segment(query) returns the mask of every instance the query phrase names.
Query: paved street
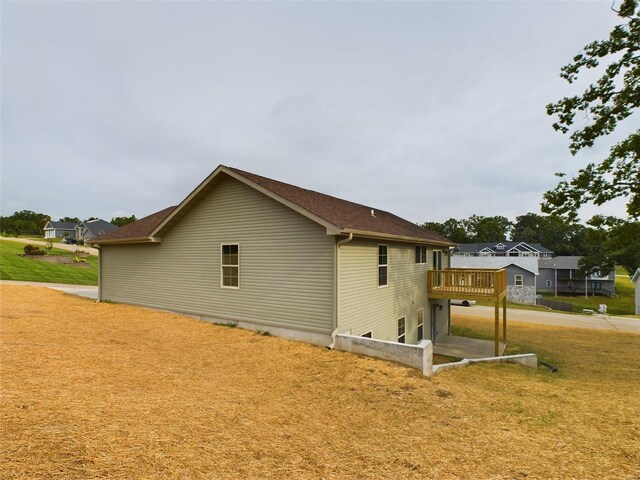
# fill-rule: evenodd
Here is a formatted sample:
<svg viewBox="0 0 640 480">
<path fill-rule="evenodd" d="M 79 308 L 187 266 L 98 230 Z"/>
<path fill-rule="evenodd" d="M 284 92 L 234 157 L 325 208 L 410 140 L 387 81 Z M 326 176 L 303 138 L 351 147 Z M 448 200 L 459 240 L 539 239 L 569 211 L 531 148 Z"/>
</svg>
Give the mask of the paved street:
<svg viewBox="0 0 640 480">
<path fill-rule="evenodd" d="M 507 321 L 514 321 L 549 325 L 606 330 L 640 333 L 640 319 L 595 314 L 591 315 L 574 315 L 562 313 L 514 309 L 507 309 Z M 458 315 L 472 316 L 483 318 L 494 319 L 494 307 L 476 306 L 469 307 L 455 306 L 452 307 L 452 313 Z"/>
<path fill-rule="evenodd" d="M 77 251 L 84 252 L 97 256 L 99 252 L 97 249 L 90 247 L 74 245 L 69 245 L 61 243 L 54 243 L 53 246 L 60 249 L 67 250 L 75 252 Z M 37 245 L 45 245 L 48 243 L 43 239 L 42 241 L 38 240 L 34 240 L 25 238 L 11 237 L 1 237 L 0 235 L 0 240 L 4 240 L 11 241 L 28 244 Z"/>
<path fill-rule="evenodd" d="M 20 285 L 45 287 L 58 290 L 67 293 L 97 300 L 98 296 L 98 286 L 65 284 L 39 282 L 25 281 L 20 281 L 0 280 L 0 284 Z"/>
</svg>

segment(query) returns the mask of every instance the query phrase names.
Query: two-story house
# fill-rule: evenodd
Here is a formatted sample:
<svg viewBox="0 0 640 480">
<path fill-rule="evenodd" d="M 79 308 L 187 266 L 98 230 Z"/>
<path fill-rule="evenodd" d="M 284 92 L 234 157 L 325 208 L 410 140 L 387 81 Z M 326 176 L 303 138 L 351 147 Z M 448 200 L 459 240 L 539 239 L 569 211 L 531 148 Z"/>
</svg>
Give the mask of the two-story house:
<svg viewBox="0 0 640 480">
<path fill-rule="evenodd" d="M 445 270 L 449 265 L 449 251 L 454 245 L 450 240 L 390 213 L 225 166 L 220 166 L 180 203 L 94 239 L 100 250 L 99 299 L 145 306 L 190 314 L 205 319 L 234 323 L 247 328 L 267 330 L 273 334 L 329 346 L 338 332 L 402 343 L 417 343 L 424 338 L 435 341 L 450 331 L 449 297 L 432 293 L 443 289 L 450 276 L 441 276 L 428 285 L 428 272 Z M 475 284 L 488 285 L 486 277 Z"/>
<path fill-rule="evenodd" d="M 598 295 L 611 296 L 615 295 L 615 269 L 611 270 L 606 276 L 601 276 L 597 274 L 592 274 L 586 276 L 579 271 L 579 266 L 580 256 L 559 256 L 557 257 L 540 259 L 539 266 L 538 291 L 546 293 L 552 293 L 556 296 L 561 295 Z"/>
</svg>

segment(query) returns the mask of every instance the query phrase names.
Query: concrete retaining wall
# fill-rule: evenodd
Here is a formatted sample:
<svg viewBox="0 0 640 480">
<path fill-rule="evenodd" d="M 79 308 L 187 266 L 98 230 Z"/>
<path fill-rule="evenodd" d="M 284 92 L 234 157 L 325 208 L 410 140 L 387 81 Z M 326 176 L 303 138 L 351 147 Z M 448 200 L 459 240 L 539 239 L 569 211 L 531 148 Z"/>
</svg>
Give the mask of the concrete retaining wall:
<svg viewBox="0 0 640 480">
<path fill-rule="evenodd" d="M 518 355 L 513 355 L 496 357 L 492 357 L 476 359 L 464 359 L 458 362 L 436 365 L 432 367 L 433 374 L 440 373 L 444 371 L 469 365 L 475 363 L 512 363 L 521 364 L 530 368 L 537 369 L 537 354 L 520 354 Z"/>
<path fill-rule="evenodd" d="M 336 336 L 335 349 L 390 361 L 396 362 L 419 370 L 426 376 L 433 376 L 433 353 L 431 340 L 422 340 L 418 345 L 402 344 L 397 342 L 385 341 L 363 337 L 344 334 L 339 334 Z"/>
</svg>

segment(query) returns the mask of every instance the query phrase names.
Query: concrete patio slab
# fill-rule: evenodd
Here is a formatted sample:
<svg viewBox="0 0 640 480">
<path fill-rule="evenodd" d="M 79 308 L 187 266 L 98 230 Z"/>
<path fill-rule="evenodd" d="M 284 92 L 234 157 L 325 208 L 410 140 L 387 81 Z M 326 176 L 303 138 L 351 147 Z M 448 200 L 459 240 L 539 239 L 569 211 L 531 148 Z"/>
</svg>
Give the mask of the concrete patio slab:
<svg viewBox="0 0 640 480">
<path fill-rule="evenodd" d="M 474 359 L 491 357 L 495 357 L 494 346 L 494 342 L 492 341 L 471 338 L 448 335 L 439 339 L 437 343 L 433 344 L 433 352 L 434 354 L 460 358 Z M 502 355 L 506 347 L 505 343 L 500 342 L 500 347 L 499 354 Z"/>
</svg>

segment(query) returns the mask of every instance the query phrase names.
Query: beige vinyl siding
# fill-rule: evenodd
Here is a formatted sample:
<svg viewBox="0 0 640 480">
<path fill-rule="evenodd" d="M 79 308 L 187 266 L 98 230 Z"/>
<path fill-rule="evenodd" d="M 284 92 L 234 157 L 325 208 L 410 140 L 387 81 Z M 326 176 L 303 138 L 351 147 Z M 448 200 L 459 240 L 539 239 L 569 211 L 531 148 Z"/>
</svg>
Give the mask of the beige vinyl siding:
<svg viewBox="0 0 640 480">
<path fill-rule="evenodd" d="M 350 331 L 354 335 L 360 335 L 373 330 L 373 338 L 397 342 L 397 322 L 399 318 L 406 317 L 406 343 L 417 343 L 417 310 L 424 307 L 424 325 L 425 339 L 430 337 L 429 325 L 430 311 L 427 295 L 427 271 L 429 264 L 415 264 L 415 244 L 409 244 L 358 239 L 340 246 L 340 273 L 339 286 L 340 290 L 339 327 L 342 332 Z M 378 287 L 378 244 L 388 245 L 388 286 Z"/>
<path fill-rule="evenodd" d="M 194 314 L 319 333 L 329 333 L 333 330 L 334 308 L 334 237 L 327 235 L 324 228 L 270 198 L 231 178 L 226 178 L 164 234 L 160 244 L 102 246 L 102 299 L 135 304 Z M 221 288 L 221 244 L 239 243 L 240 282 L 239 289 Z"/>
</svg>

